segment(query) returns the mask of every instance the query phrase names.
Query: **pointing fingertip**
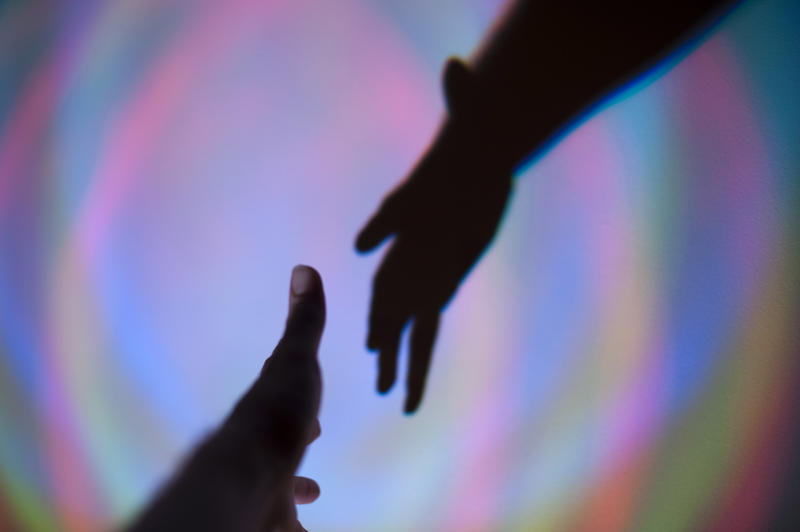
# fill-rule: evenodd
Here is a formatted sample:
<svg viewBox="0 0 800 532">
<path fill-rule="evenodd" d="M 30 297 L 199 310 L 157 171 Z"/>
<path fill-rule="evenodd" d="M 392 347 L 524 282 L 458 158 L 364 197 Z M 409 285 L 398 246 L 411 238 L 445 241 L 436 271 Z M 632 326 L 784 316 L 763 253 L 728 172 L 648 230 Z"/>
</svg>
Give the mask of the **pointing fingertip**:
<svg viewBox="0 0 800 532">
<path fill-rule="evenodd" d="M 309 266 L 303 265 L 298 265 L 293 268 L 290 283 L 289 308 L 291 312 L 297 304 L 315 290 L 320 282 L 318 272 Z"/>
<path fill-rule="evenodd" d="M 302 265 L 297 265 L 292 269 L 291 284 L 291 291 L 293 296 L 302 296 L 310 292 L 314 285 L 314 270 L 308 266 Z"/>
</svg>

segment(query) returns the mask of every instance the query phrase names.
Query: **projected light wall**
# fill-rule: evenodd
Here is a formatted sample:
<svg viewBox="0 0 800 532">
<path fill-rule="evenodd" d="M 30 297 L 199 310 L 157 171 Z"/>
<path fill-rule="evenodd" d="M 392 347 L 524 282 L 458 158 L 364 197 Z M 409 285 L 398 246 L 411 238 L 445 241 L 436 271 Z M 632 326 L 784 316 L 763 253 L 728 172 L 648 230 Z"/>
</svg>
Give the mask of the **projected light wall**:
<svg viewBox="0 0 800 532">
<path fill-rule="evenodd" d="M 143 0 L 132 2 L 6 2 L 0 5 L 0 530 L 102 530 L 128 520 L 197 440 L 216 424 L 253 379 L 282 332 L 290 269 L 301 262 L 320 270 L 328 293 L 328 322 L 320 353 L 324 377 L 321 438 L 310 448 L 301 472 L 320 481 L 322 497 L 299 512 L 305 527 L 314 531 L 680 530 L 761 528 L 781 494 L 781 473 L 791 461 L 799 288 L 797 242 L 800 105 L 800 8 L 789 0 L 746 2 L 675 66 L 664 67 L 622 91 L 520 174 L 499 235 L 445 313 L 423 405 L 415 416 L 402 416 L 403 383 L 385 397 L 375 394 L 376 359 L 364 348 L 370 281 L 381 255 L 357 256 L 352 247 L 358 228 L 425 149 L 444 113 L 439 72 L 448 56 L 469 57 L 505 7 L 500 0 L 443 1 L 281 0 L 202 2 Z"/>
</svg>

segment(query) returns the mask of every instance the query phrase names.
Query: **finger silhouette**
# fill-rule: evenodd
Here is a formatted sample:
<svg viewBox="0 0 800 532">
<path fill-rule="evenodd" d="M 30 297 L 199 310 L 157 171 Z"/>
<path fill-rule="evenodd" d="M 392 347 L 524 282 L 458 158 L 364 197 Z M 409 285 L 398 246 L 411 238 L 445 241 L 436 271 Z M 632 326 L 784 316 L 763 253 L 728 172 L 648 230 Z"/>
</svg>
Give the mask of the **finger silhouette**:
<svg viewBox="0 0 800 532">
<path fill-rule="evenodd" d="M 293 456 L 304 451 L 309 435 L 315 427 L 321 392 L 321 377 L 316 355 L 325 321 L 325 305 L 322 284 L 318 273 L 310 267 L 298 266 L 293 271 L 290 292 L 290 308 L 284 334 L 273 353 L 265 363 L 259 378 L 236 406 L 226 426 L 256 426 L 262 429 L 262 440 L 276 459 L 284 459 L 293 471 L 299 458 Z"/>
<path fill-rule="evenodd" d="M 299 476 L 295 476 L 293 480 L 293 496 L 295 504 L 308 504 L 315 501 L 320 495 L 321 490 L 317 482 L 310 478 Z"/>
<path fill-rule="evenodd" d="M 398 328 L 393 338 L 386 340 L 386 343 L 382 344 L 379 349 L 378 366 L 378 374 L 377 389 L 379 393 L 387 393 L 391 388 L 396 380 L 398 357 L 399 345 L 401 334 L 401 328 Z"/>
<path fill-rule="evenodd" d="M 293 271 L 290 289 L 290 295 L 289 314 L 284 335 L 271 358 L 287 357 L 299 364 L 316 360 L 316 355 L 325 321 L 325 304 L 321 281 L 318 273 L 310 267 L 304 266 L 297 266 Z"/>
<path fill-rule="evenodd" d="M 325 319 L 324 293 L 319 273 L 306 266 L 299 266 L 293 271 L 290 298 L 290 309 L 284 334 L 253 385 L 241 398 L 223 424 L 195 450 L 180 472 L 169 482 L 131 528 L 144 531 L 173 530 L 217 531 L 222 530 L 253 530 L 253 523 L 261 523 L 261 528 L 272 530 L 277 526 L 285 530 L 295 530 L 298 526 L 294 504 L 295 488 L 294 475 L 307 445 L 319 432 L 317 417 L 321 392 L 321 377 L 316 355 Z M 302 499 L 311 502 L 314 487 L 304 479 L 298 482 Z"/>
<path fill-rule="evenodd" d="M 380 304 L 380 298 L 375 298 L 379 301 L 373 303 L 369 323 L 369 333 L 367 341 L 367 347 L 371 350 L 376 350 L 398 341 L 401 330 L 408 318 L 402 315 L 394 309 Z"/>
<path fill-rule="evenodd" d="M 376 247 L 392 234 L 396 232 L 401 228 L 403 218 L 408 215 L 407 208 L 409 188 L 405 182 L 389 194 L 383 201 L 378 209 L 362 229 L 356 239 L 356 249 L 360 252 L 368 252 Z"/>
<path fill-rule="evenodd" d="M 263 521 L 283 530 L 294 530 L 297 525 L 294 494 L 295 486 L 293 475 L 307 446 L 319 432 L 318 412 L 321 393 L 321 381 L 317 352 L 325 321 L 325 301 L 321 279 L 316 271 L 306 266 L 296 266 L 292 273 L 289 297 L 289 312 L 284 333 L 276 348 L 266 362 L 258 379 L 237 405 L 221 432 L 222 439 L 226 436 L 226 430 L 245 430 L 249 427 L 257 428 L 248 432 L 259 439 L 272 477 L 264 480 L 266 485 L 277 486 L 267 497 Z"/>
<path fill-rule="evenodd" d="M 408 414 L 415 412 L 418 408 L 421 402 L 430 365 L 434 345 L 439 325 L 439 312 L 434 310 L 416 316 L 411 327 L 409 371 L 407 377 L 407 394 L 404 411 Z"/>
<path fill-rule="evenodd" d="M 395 242 L 386 261 L 386 265 L 376 279 L 373 300 L 371 305 L 367 346 L 369 350 L 378 350 L 378 368 L 377 389 L 379 393 L 385 393 L 389 391 L 396 380 L 399 345 L 403 329 L 410 318 L 411 313 L 407 308 L 404 300 L 394 293 L 394 262 L 391 258 L 398 247 Z"/>
<path fill-rule="evenodd" d="M 367 341 L 367 347 L 371 350 L 383 349 L 397 343 L 403 328 L 411 314 L 405 303 L 394 291 L 392 280 L 393 275 L 379 276 L 375 284 L 374 293 L 369 316 L 369 331 Z M 391 268 L 392 262 L 388 259 L 386 271 Z"/>
<path fill-rule="evenodd" d="M 472 75 L 466 65 L 459 58 L 450 58 L 446 63 L 443 74 L 443 82 L 445 97 L 450 115 L 460 115 L 470 110 L 475 99 Z"/>
</svg>

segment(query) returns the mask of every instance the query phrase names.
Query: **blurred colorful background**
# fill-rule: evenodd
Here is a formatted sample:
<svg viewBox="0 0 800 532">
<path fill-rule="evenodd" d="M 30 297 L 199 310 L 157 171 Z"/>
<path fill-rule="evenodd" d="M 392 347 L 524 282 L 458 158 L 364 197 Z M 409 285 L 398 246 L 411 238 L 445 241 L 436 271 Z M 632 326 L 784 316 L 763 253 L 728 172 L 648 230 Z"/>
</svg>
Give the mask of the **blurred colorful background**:
<svg viewBox="0 0 800 532">
<path fill-rule="evenodd" d="M 381 254 L 359 257 L 353 250 L 354 236 L 381 199 L 422 154 L 444 113 L 439 71 L 448 55 L 470 56 L 505 7 L 502 0 L 441 1 L 288 0 L 142 1 L 0 2 L 0 530 L 102 530 L 126 522 L 198 439 L 215 425 L 254 378 L 282 332 L 290 270 L 296 262 L 317 266 L 327 284 L 329 320 L 320 352 L 324 375 L 323 436 L 310 448 L 301 471 L 322 484 L 322 498 L 299 511 L 304 526 L 313 531 L 763 530 L 786 497 L 786 472 L 796 468 L 799 285 L 798 232 L 800 161 L 800 4 L 791 0 L 746 1 L 677 65 L 665 66 L 621 92 L 520 174 L 500 235 L 446 311 L 422 409 L 412 417 L 402 416 L 403 386 L 384 398 L 374 393 L 376 359 L 364 349 L 370 280 Z"/>
</svg>

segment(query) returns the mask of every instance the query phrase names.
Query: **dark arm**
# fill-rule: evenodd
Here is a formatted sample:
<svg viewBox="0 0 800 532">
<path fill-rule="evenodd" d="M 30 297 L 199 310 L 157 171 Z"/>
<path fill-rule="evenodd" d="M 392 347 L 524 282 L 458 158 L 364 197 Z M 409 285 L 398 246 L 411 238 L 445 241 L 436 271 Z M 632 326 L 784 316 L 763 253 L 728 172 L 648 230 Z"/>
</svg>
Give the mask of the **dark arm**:
<svg viewBox="0 0 800 532">
<path fill-rule="evenodd" d="M 707 30 L 735 5 L 736 1 L 632 2 L 547 2 L 522 0 L 516 3 L 492 33 L 485 45 L 478 52 L 471 66 L 474 84 L 471 95 L 466 98 L 465 112 L 479 114 L 505 160 L 515 167 L 572 121 L 619 87 L 647 71 L 681 46 Z"/>
<path fill-rule="evenodd" d="M 565 2 L 545 2 L 530 0 L 517 2 L 469 66 L 452 58 L 443 70 L 448 115 L 429 148 L 404 181 L 385 200 L 359 234 L 356 244 L 358 251 L 369 251 L 391 236 L 394 240 L 375 276 L 369 320 L 367 347 L 379 353 L 378 391 L 386 393 L 395 382 L 398 349 L 404 327 L 411 322 L 406 412 L 416 411 L 422 399 L 442 310 L 493 238 L 510 195 L 512 171 L 610 93 L 648 69 L 719 20 L 736 2 L 722 1 L 581 3 L 572 8 Z"/>
</svg>

